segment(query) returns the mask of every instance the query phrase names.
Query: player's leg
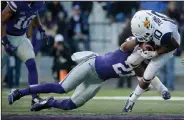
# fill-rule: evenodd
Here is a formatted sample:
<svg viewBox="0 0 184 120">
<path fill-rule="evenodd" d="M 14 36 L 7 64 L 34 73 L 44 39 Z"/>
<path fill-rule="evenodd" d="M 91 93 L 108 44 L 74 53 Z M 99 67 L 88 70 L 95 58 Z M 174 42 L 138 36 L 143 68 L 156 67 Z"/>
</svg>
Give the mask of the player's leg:
<svg viewBox="0 0 184 120">
<path fill-rule="evenodd" d="M 168 53 L 152 59 L 151 61 L 148 65 L 143 75 L 143 78 L 141 82 L 138 83 L 140 84 L 136 87 L 135 91 L 135 95 L 130 98 L 131 101 L 135 102 L 138 98 L 144 91 L 144 87 L 143 89 L 141 85 L 143 84 L 147 84 L 144 86 L 148 86 L 151 81 L 152 80 L 153 80 L 152 85 L 154 85 L 155 88 L 159 91 L 161 91 L 161 93 L 165 91 L 166 90 L 168 89 L 161 83 L 159 79 L 155 78 L 155 76 L 158 70 L 165 64 L 166 64 L 172 55 L 173 54 L 173 50 L 172 52 Z"/>
<path fill-rule="evenodd" d="M 145 69 L 147 65 L 145 66 L 146 65 L 142 63 L 141 65 L 136 68 L 134 68 L 134 70 L 139 77 L 138 76 L 139 83 L 132 94 L 131 95 L 129 99 L 127 101 L 125 106 L 123 110 L 124 112 L 128 112 L 131 111 L 134 105 L 136 100 L 146 91 L 152 87 L 156 88 L 158 92 L 159 91 L 162 95 L 162 96 L 165 100 L 170 99 L 170 92 L 169 94 L 168 90 L 162 83 L 157 76 L 155 77 L 150 81 L 143 81 L 142 77 L 140 76 L 143 76 Z M 147 87 L 140 85 L 142 84 L 146 84 Z M 151 85 L 150 83 L 151 81 Z"/>
<path fill-rule="evenodd" d="M 167 87 L 163 84 L 157 76 L 155 76 L 154 79 L 152 79 L 150 84 L 147 90 L 144 91 L 149 91 L 153 88 L 154 88 L 162 95 L 163 99 L 168 100 L 166 99 L 171 99 L 169 98 L 171 97 L 166 95 L 170 93 L 167 93 L 168 91 Z M 138 78 L 138 80 L 140 81 L 144 78 L 142 77 Z"/>
<path fill-rule="evenodd" d="M 61 100 L 54 100 L 54 98 L 52 97 L 49 98 L 44 100 L 46 104 L 42 105 L 38 104 L 33 105 L 31 109 L 31 111 L 38 111 L 44 109 L 46 109 L 52 107 L 63 109 L 73 109 L 77 108 L 76 104 L 70 99 L 72 98 Z M 83 81 L 79 86 L 76 87 L 78 88 L 76 88 L 74 93 L 72 94 L 78 96 L 86 89 L 86 86 Z"/>
<path fill-rule="evenodd" d="M 48 98 L 50 99 L 45 100 L 45 104 L 36 103 L 36 104 L 32 106 L 31 110 L 34 111 L 39 111 L 43 109 L 46 109 L 52 107 L 61 109 L 66 110 L 70 110 L 78 108 L 85 104 L 87 101 L 94 97 L 104 83 L 102 80 L 98 79 L 93 79 L 93 80 L 89 78 L 90 79 L 86 80 L 79 85 L 76 89 L 71 98 L 60 100 L 55 100 L 52 98 Z"/>
<path fill-rule="evenodd" d="M 33 47 L 29 39 L 27 38 L 25 37 L 27 36 L 23 36 L 18 38 L 16 38 L 20 41 L 17 49 L 16 54 L 25 64 L 27 68 L 28 72 L 28 80 L 29 86 L 33 86 L 38 84 L 38 75 L 35 59 L 34 60 L 35 56 L 34 52 Z M 35 100 L 33 99 L 38 97 L 38 95 L 36 94 L 32 94 L 32 99 Z"/>
<path fill-rule="evenodd" d="M 83 79 L 88 76 L 90 70 L 90 66 L 88 64 L 89 62 L 87 61 L 82 63 L 81 63 L 75 67 L 75 68 L 71 70 L 62 82 L 58 83 L 46 83 L 34 86 L 20 90 L 20 91 L 22 95 L 22 96 L 29 95 L 30 95 L 30 93 L 34 94 L 39 93 L 58 93 L 62 94 L 63 93 L 67 93 L 74 89 L 81 83 L 85 80 Z"/>
<path fill-rule="evenodd" d="M 52 100 L 48 102 L 48 105 L 51 107 L 59 108 L 65 110 L 69 110 L 77 108 L 83 105 L 90 99 L 96 95 L 96 94 L 99 90 L 104 82 L 98 76 L 95 70 L 94 64 L 95 60 L 94 57 L 87 62 L 88 64 L 88 75 L 83 77 L 84 81 L 77 87 L 71 98 L 62 100 Z M 64 81 L 62 84 L 64 85 Z"/>
<path fill-rule="evenodd" d="M 9 104 L 11 104 L 15 101 L 19 99 L 24 96 L 32 94 L 43 93 L 58 93 L 63 94 L 61 93 L 66 93 L 74 89 L 82 82 L 83 82 L 84 78 L 88 78 L 88 73 L 89 75 L 90 69 L 91 69 L 89 64 L 89 60 L 84 62 L 83 62 L 76 66 L 65 78 L 62 83 L 57 84 L 59 83 L 46 83 L 38 85 L 32 86 L 29 87 L 24 89 L 20 90 L 17 89 L 12 91 L 9 96 Z M 94 62 L 94 59 L 93 60 Z"/>
<path fill-rule="evenodd" d="M 157 77 L 153 79 L 156 79 L 152 81 L 150 85 L 149 80 L 148 83 L 144 83 L 141 79 L 143 76 L 143 74 L 147 66 L 148 65 L 141 61 L 145 60 L 142 58 L 144 57 L 141 57 L 140 53 L 137 51 L 136 51 L 130 55 L 127 60 L 127 62 L 133 66 L 134 67 L 134 71 L 135 71 L 137 76 L 140 78 L 137 78 L 141 80 L 139 80 L 142 86 L 137 86 L 143 89 L 145 90 L 142 90 L 138 91 L 142 94 L 142 92 L 146 91 L 153 86 L 155 88 L 161 93 L 162 92 L 161 90 L 163 89 L 159 89 L 158 86 L 161 86 L 162 88 L 166 88 L 160 81 Z M 139 90 L 139 88 L 137 89 Z M 144 86 L 145 85 L 147 86 Z"/>
<path fill-rule="evenodd" d="M 71 98 L 62 100 L 55 100 L 52 98 L 45 100 L 46 102 L 47 103 L 43 105 L 38 103 L 37 102 L 34 106 L 33 105 L 31 110 L 36 111 L 37 111 L 48 108 L 53 107 L 65 110 L 68 110 L 75 109 L 83 105 L 89 100 L 94 97 L 104 83 L 104 81 L 98 78 L 98 76 L 94 68 L 94 62 L 95 61 L 91 60 L 90 65 L 91 66 L 89 72 L 88 76 L 85 76 L 85 80 L 77 87 Z"/>
</svg>

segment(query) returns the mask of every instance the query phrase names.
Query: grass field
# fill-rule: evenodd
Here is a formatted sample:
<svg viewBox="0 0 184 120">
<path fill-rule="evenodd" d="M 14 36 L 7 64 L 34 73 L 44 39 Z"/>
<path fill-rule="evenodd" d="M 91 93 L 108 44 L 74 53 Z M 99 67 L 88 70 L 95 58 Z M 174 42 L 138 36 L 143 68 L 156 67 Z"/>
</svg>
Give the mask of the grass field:
<svg viewBox="0 0 184 120">
<path fill-rule="evenodd" d="M 126 100 L 101 100 L 103 99 L 95 100 L 93 99 L 88 102 L 83 106 L 82 107 L 75 110 L 69 111 L 65 111 L 53 108 L 48 110 L 44 110 L 39 112 L 31 112 L 29 111 L 31 100 L 30 102 L 31 97 L 29 96 L 22 98 L 18 101 L 16 101 L 12 106 L 8 105 L 7 98 L 8 91 L 7 89 L 3 89 L 2 94 L 2 111 L 3 119 L 17 119 L 17 120 L 22 118 L 22 120 L 27 119 L 27 120 L 34 119 L 34 120 L 37 118 L 42 119 L 42 117 L 47 118 L 58 119 L 58 118 L 67 120 L 67 119 L 71 118 L 80 119 L 95 119 L 93 120 L 100 119 L 128 119 L 132 118 L 131 119 L 135 118 L 136 120 L 139 119 L 149 118 L 154 117 L 151 119 L 157 119 L 155 118 L 161 119 L 163 116 L 163 119 L 167 118 L 174 119 L 184 119 L 184 106 L 184 101 L 182 100 L 176 100 L 178 101 L 172 100 L 165 101 L 163 100 L 138 100 L 135 105 L 133 111 L 130 113 L 123 113 L 121 112 Z M 97 97 L 110 96 L 110 97 L 121 96 L 128 96 L 131 92 L 133 90 L 123 89 L 102 89 L 97 95 Z M 65 96 L 69 96 L 73 93 L 71 91 L 71 93 L 63 95 L 55 94 L 43 94 L 40 96 L 44 97 L 53 96 L 57 98 Z M 142 96 L 146 97 L 161 96 L 155 91 L 150 91 L 146 93 Z M 173 91 L 175 92 L 171 92 L 172 97 L 184 97 L 183 91 Z"/>
</svg>

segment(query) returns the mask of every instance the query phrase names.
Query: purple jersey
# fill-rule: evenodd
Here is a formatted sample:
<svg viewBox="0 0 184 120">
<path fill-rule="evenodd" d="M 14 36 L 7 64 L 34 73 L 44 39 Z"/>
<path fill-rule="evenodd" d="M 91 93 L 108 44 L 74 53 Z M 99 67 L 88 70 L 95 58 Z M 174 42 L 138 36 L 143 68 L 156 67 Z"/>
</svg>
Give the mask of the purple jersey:
<svg viewBox="0 0 184 120">
<path fill-rule="evenodd" d="M 44 4 L 44 2 L 42 1 L 37 2 L 37 1 L 32 2 L 24 1 L 9 1 L 7 2 L 9 7 L 13 12 L 14 10 L 14 13 L 12 17 L 6 22 L 6 30 L 7 34 L 18 36 L 20 36 L 26 33 L 28 27 L 31 22 L 36 16 L 36 15 L 40 9 Z"/>
<path fill-rule="evenodd" d="M 128 57 L 129 55 L 130 57 L 131 52 L 123 52 L 123 51 L 119 49 L 113 52 L 110 52 L 106 54 L 103 56 L 97 56 L 95 62 L 95 68 L 97 73 L 101 79 L 106 80 L 112 78 L 116 78 L 126 76 L 130 76 L 135 75 L 134 71 L 132 71 L 132 69 L 126 62 L 126 61 Z"/>
</svg>

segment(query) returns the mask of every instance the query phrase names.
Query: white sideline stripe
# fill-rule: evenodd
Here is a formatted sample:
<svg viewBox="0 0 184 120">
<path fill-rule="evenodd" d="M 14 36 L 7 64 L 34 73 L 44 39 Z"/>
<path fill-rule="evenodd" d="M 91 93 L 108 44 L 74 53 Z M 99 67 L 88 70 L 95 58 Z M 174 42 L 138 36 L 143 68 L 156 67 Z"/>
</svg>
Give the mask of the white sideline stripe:
<svg viewBox="0 0 184 120">
<path fill-rule="evenodd" d="M 109 96 L 105 96 L 101 97 L 95 97 L 91 99 L 96 100 L 126 100 L 130 97 L 126 96 L 111 96 L 113 97 Z M 159 96 L 149 96 L 145 97 L 141 97 L 137 100 L 163 100 L 163 98 Z M 170 97 L 172 98 L 168 101 L 179 101 L 184 100 L 184 97 Z M 70 96 L 62 96 L 58 97 L 58 96 L 53 98 L 58 99 L 63 99 L 70 98 Z M 44 97 L 46 97 L 45 95 Z"/>
</svg>

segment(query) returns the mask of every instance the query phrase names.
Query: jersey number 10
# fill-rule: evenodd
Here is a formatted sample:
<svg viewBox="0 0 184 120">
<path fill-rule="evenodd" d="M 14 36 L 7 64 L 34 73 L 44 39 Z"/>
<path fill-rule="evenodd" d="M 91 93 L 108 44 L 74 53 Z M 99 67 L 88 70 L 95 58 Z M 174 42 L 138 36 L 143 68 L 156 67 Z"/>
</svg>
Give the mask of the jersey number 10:
<svg viewBox="0 0 184 120">
<path fill-rule="evenodd" d="M 28 26 L 34 18 L 36 15 L 33 15 L 27 18 L 26 16 L 20 17 L 18 22 L 14 25 L 15 28 L 20 29 L 24 29 L 28 27 Z"/>
</svg>

